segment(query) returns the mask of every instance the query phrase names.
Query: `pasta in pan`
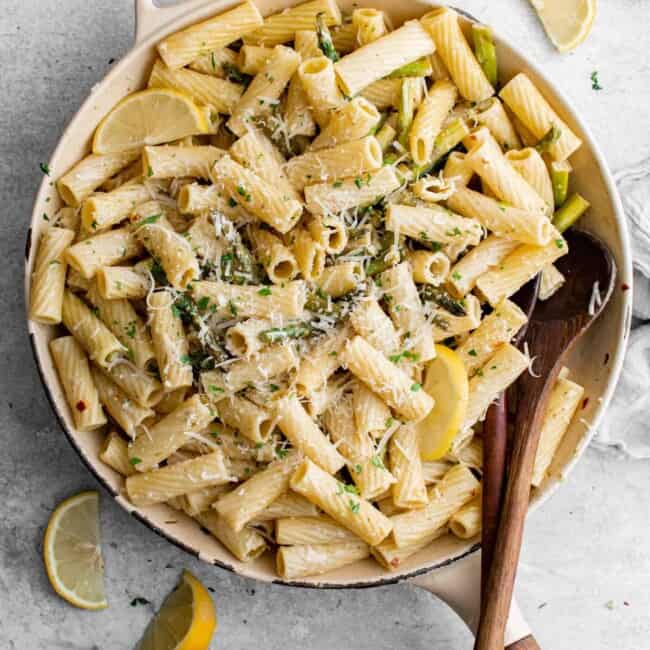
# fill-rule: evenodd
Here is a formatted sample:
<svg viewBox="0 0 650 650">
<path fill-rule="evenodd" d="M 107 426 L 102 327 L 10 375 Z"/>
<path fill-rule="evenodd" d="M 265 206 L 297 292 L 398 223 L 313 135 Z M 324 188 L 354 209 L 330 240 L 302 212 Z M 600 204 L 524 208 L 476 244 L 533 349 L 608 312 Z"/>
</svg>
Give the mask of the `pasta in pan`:
<svg viewBox="0 0 650 650">
<path fill-rule="evenodd" d="M 68 332 L 54 337 L 49 348 L 77 430 L 106 430 L 101 459 L 125 479 L 125 493 L 136 508 L 164 502 L 194 518 L 240 561 L 252 561 L 267 550 L 276 551 L 277 574 L 288 580 L 323 573 L 372 556 L 390 572 L 445 533 L 468 539 L 480 533 L 481 422 L 492 400 L 530 368 L 531 360 L 511 343 L 527 318 L 510 297 L 536 274 L 544 274 L 542 300 L 550 296 L 565 280 L 553 263 L 571 252 L 562 233 L 585 209 L 553 216 L 561 206 L 552 180 L 581 143 L 525 74 L 494 88 L 497 61 L 475 56 L 452 9 L 437 9 L 394 29 L 384 12 L 366 7 L 343 17 L 334 0 L 314 0 L 264 18 L 251 0 L 162 40 L 148 79 L 149 87 L 170 89 L 210 117 L 210 125 L 198 135 L 110 153 L 91 152 L 57 178 L 62 208 L 42 232 L 32 278 L 30 318 L 44 325 L 61 325 Z M 553 391 L 535 467 L 535 488 L 547 477 L 554 455 L 583 395 L 564 369 Z M 433 453 L 436 420 L 447 411 L 434 398 L 433 367 L 456 358 L 467 396 L 451 434 Z M 519 123 L 531 133 L 522 144 Z M 589 206 L 578 194 L 573 205 Z"/>
</svg>

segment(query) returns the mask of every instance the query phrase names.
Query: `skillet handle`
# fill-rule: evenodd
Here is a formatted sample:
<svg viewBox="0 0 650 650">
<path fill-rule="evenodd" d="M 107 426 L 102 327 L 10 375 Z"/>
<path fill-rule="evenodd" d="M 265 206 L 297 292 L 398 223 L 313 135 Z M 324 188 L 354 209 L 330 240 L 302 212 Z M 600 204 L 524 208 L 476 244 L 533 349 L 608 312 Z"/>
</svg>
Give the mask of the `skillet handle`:
<svg viewBox="0 0 650 650">
<path fill-rule="evenodd" d="M 426 590 L 442 600 L 457 613 L 473 633 L 476 633 L 480 614 L 480 595 L 481 553 L 473 553 L 468 556 L 447 566 L 439 568 L 434 571 L 413 578 L 408 581 L 415 586 Z M 513 599 L 506 629 L 505 642 L 508 650 L 539 650 L 538 645 L 519 645 L 523 640 L 532 639 L 530 628 L 524 619 L 514 599 Z"/>
<path fill-rule="evenodd" d="M 138 44 L 164 25 L 185 14 L 189 13 L 198 8 L 208 3 L 208 0 L 182 0 L 171 6 L 161 7 L 156 6 L 155 0 L 135 0 L 135 31 L 134 44 Z"/>
</svg>

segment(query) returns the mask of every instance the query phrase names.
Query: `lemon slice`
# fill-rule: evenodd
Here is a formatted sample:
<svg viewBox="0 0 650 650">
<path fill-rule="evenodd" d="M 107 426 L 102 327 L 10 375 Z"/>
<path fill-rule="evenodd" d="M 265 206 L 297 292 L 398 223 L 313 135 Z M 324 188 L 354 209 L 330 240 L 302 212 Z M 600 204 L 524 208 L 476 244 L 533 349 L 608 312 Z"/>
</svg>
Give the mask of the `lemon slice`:
<svg viewBox="0 0 650 650">
<path fill-rule="evenodd" d="M 440 459 L 446 454 L 464 419 L 467 408 L 469 387 L 466 369 L 459 355 L 448 347 L 436 344 L 436 358 L 429 362 L 426 367 L 423 388 L 435 401 L 434 407 L 424 420 L 416 424 L 420 442 L 420 452 L 422 459 L 428 461 Z"/>
<path fill-rule="evenodd" d="M 188 571 L 184 571 L 180 583 L 166 598 L 159 611 L 149 624 L 136 650 L 208 650 L 217 622 L 213 601 L 204 585 Z"/>
<path fill-rule="evenodd" d="M 597 11 L 596 0 L 530 0 L 540 18 L 549 37 L 558 50 L 564 53 L 573 50 L 585 40 L 591 31 Z"/>
<path fill-rule="evenodd" d="M 98 507 L 98 494 L 94 491 L 87 491 L 67 499 L 59 505 L 51 516 L 44 536 L 44 560 L 47 574 L 54 590 L 62 597 L 73 605 L 85 609 L 102 609 L 107 607 L 103 582 L 103 563 L 100 544 Z"/>
<path fill-rule="evenodd" d="M 191 135 L 206 133 L 209 127 L 205 115 L 188 96 L 174 90 L 163 88 L 152 88 L 129 95 L 120 102 L 105 116 L 96 129 L 93 142 L 93 152 L 97 154 L 116 153 L 144 146 L 165 143 Z"/>
</svg>

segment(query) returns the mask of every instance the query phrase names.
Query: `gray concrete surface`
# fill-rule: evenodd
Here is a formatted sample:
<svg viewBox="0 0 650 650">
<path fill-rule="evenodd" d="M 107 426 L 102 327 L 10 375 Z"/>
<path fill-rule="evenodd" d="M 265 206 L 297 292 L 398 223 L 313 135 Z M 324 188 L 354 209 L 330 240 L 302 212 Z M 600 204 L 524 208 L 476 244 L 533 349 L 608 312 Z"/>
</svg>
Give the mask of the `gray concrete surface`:
<svg viewBox="0 0 650 650">
<path fill-rule="evenodd" d="M 428 595 L 405 584 L 373 590 L 316 592 L 260 585 L 198 562 L 156 536 L 105 498 L 102 509 L 109 609 L 99 613 L 77 611 L 52 593 L 41 564 L 41 538 L 48 515 L 59 500 L 82 489 L 97 488 L 57 428 L 36 374 L 25 333 L 22 288 L 23 244 L 35 189 L 40 181 L 39 162 L 47 159 L 60 133 L 91 87 L 130 46 L 133 23 L 132 0 L 2 0 L 0 18 L 0 183 L 1 252 L 4 271 L 0 276 L 0 646 L 4 650 L 118 650 L 132 648 L 151 614 L 186 566 L 214 589 L 221 627 L 212 647 L 239 650 L 262 647 L 272 650 L 324 649 L 391 650 L 399 648 L 449 650 L 471 647 L 471 638 L 455 615 Z M 562 491 L 530 521 L 518 587 L 521 603 L 543 648 L 643 650 L 650 647 L 650 547 L 648 540 L 650 464 L 589 451 Z M 600 15 L 591 39 L 575 54 L 561 59 L 548 45 L 524 0 L 455 0 L 460 5 L 508 33 L 555 77 L 587 118 L 615 172 L 650 156 L 647 110 L 650 100 L 647 18 L 650 3 L 646 0 L 600 0 Z M 604 90 L 595 94 L 588 76 L 598 69 Z M 130 607 L 134 596 L 149 598 L 151 606 Z"/>
</svg>

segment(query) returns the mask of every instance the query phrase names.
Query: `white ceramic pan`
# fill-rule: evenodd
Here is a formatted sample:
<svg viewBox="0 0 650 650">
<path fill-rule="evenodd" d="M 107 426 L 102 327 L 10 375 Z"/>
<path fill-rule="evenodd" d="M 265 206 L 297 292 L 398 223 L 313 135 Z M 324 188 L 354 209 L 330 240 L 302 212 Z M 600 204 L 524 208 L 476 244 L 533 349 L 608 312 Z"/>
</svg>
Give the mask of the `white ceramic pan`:
<svg viewBox="0 0 650 650">
<path fill-rule="evenodd" d="M 563 442 L 552 467 L 552 476 L 535 492 L 531 508 L 535 509 L 557 488 L 560 480 L 571 470 L 585 448 L 611 396 L 620 372 L 631 315 L 631 255 L 623 212 L 613 181 L 600 151 L 589 131 L 553 82 L 499 34 L 499 25 L 494 25 L 502 74 L 507 78 L 520 71 L 526 71 L 569 125 L 584 140 L 584 147 L 573 157 L 575 189 L 587 197 L 593 207 L 580 226 L 603 239 L 613 252 L 619 272 L 618 287 L 604 313 L 577 346 L 570 361 L 573 378 L 585 386 L 588 403 Z M 93 90 L 64 133 L 50 161 L 52 178 L 58 177 L 89 151 L 92 132 L 102 117 L 124 96 L 144 86 L 155 55 L 155 44 L 166 35 L 237 4 L 237 0 L 188 0 L 172 7 L 158 8 L 149 0 L 136 0 L 136 30 L 134 47 Z M 122 506 L 151 529 L 203 560 L 254 579 L 279 583 L 269 555 L 249 564 L 239 563 L 211 537 L 203 533 L 196 523 L 163 506 L 135 509 L 120 493 L 123 479 L 98 459 L 102 434 L 76 432 L 48 350 L 48 341 L 57 333 L 55 328 L 29 322 L 28 327 L 36 361 L 47 395 L 67 437 L 89 469 Z M 461 541 L 448 536 L 408 560 L 397 573 L 389 573 L 370 559 L 334 572 L 299 582 L 283 583 L 296 586 L 330 588 L 377 586 L 408 579 L 442 597 L 473 627 L 477 619 L 480 569 L 478 540 Z M 29 293 L 35 246 L 44 224 L 41 215 L 57 206 L 59 201 L 50 178 L 45 177 L 37 195 L 26 245 L 25 286 Z M 428 3 L 400 0 L 364 0 L 357 4 L 377 7 L 386 11 L 397 25 L 428 10 Z M 530 634 L 522 619 L 513 610 L 507 637 L 508 645 Z M 263 14 L 270 14 L 297 2 L 293 0 L 255 0 Z M 351 9 L 353 0 L 340 0 L 341 9 Z"/>
</svg>

